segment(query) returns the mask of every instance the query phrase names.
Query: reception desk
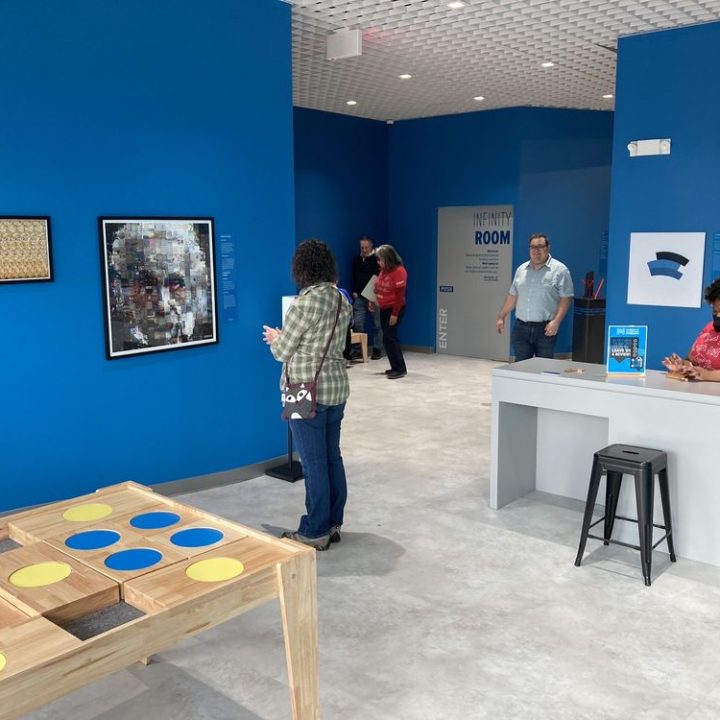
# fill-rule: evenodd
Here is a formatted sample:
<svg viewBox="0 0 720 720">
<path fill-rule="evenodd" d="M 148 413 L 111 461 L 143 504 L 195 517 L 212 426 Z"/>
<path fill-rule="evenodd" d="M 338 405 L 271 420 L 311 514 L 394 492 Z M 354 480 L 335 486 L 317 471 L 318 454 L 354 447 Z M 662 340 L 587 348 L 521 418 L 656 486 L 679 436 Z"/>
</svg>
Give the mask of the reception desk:
<svg viewBox="0 0 720 720">
<path fill-rule="evenodd" d="M 607 377 L 603 365 L 537 358 L 495 368 L 492 377 L 492 413 L 490 506 L 496 510 L 534 490 L 585 501 L 594 451 L 616 442 L 662 449 L 668 453 L 670 492 L 676 553 L 683 557 L 720 566 L 720 456 L 718 438 L 720 430 L 720 383 L 682 382 L 668 379 L 663 372 L 649 371 L 645 378 Z M 633 485 L 626 477 L 617 513 L 636 518 Z M 632 523 L 617 523 L 616 538 L 637 542 L 637 527 Z M 662 513 L 656 491 L 655 522 L 661 522 Z M 578 538 L 582 520 L 578 517 Z M 597 498 L 604 498 L 604 487 Z"/>
</svg>

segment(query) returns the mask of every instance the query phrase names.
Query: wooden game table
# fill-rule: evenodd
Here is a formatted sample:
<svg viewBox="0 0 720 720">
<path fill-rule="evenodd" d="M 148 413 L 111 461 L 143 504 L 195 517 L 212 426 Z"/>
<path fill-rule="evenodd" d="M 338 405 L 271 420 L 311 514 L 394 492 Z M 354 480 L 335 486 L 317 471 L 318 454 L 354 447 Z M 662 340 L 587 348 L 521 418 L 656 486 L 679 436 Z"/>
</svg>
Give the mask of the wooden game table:
<svg viewBox="0 0 720 720">
<path fill-rule="evenodd" d="M 291 541 L 278 539 L 160 495 L 143 486 L 128 481 L 88 495 L 0 518 L 0 540 L 9 538 L 22 546 L 0 553 L 0 720 L 13 719 L 183 640 L 277 597 L 280 601 L 293 716 L 294 720 L 318 720 L 317 612 L 315 550 Z M 83 641 L 62 626 L 122 601 L 144 614 Z"/>
</svg>

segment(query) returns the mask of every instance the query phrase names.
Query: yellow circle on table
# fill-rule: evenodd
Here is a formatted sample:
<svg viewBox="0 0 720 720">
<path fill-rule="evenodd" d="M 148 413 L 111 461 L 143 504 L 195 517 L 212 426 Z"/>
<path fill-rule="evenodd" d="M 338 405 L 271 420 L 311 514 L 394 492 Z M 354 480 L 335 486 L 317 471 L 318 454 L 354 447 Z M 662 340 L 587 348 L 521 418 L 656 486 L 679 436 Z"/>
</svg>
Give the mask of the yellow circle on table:
<svg viewBox="0 0 720 720">
<path fill-rule="evenodd" d="M 186 575 L 191 579 L 202 582 L 220 582 L 232 579 L 240 575 L 244 570 L 244 565 L 238 560 L 231 558 L 218 557 L 199 561 L 189 566 L 186 570 Z"/>
<path fill-rule="evenodd" d="M 2 671 L 6 664 L 6 658 L 4 654 L 0 652 L 0 671 Z"/>
<path fill-rule="evenodd" d="M 113 508 L 109 505 L 105 503 L 89 503 L 72 507 L 63 513 L 63 519 L 73 522 L 82 522 L 98 520 L 108 516 L 113 512 Z"/>
<path fill-rule="evenodd" d="M 71 565 L 63 562 L 49 561 L 26 566 L 20 569 L 11 574 L 9 578 L 10 583 L 17 587 L 26 588 L 33 588 L 46 586 L 61 581 L 70 575 L 72 571 Z"/>
</svg>

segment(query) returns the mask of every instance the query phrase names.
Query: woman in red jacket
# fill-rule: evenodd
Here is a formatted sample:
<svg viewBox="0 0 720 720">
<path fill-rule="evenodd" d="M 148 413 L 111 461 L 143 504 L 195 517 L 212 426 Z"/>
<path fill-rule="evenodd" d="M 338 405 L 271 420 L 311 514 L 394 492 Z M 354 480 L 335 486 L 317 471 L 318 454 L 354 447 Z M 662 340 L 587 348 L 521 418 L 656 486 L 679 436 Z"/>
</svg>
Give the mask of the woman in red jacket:
<svg viewBox="0 0 720 720">
<path fill-rule="evenodd" d="M 408 373 L 398 337 L 398 330 L 405 312 L 406 300 L 407 273 L 403 265 L 402 259 L 392 246 L 386 244 L 377 248 L 375 252 L 380 269 L 380 273 L 375 284 L 375 293 L 380 311 L 384 345 L 391 368 L 385 372 L 389 379 L 397 379 L 403 377 Z"/>
</svg>

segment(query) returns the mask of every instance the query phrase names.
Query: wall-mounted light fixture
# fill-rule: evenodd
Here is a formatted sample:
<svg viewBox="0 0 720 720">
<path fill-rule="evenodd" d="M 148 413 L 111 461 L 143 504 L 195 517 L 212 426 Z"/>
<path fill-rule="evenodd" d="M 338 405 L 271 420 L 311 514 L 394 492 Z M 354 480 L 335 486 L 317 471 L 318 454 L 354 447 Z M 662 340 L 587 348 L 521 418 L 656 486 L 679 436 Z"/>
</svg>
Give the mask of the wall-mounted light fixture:
<svg viewBox="0 0 720 720">
<path fill-rule="evenodd" d="M 669 155 L 671 152 L 671 138 L 664 138 L 658 139 L 638 140 L 629 142 L 627 146 L 630 157 L 654 155 Z"/>
</svg>

